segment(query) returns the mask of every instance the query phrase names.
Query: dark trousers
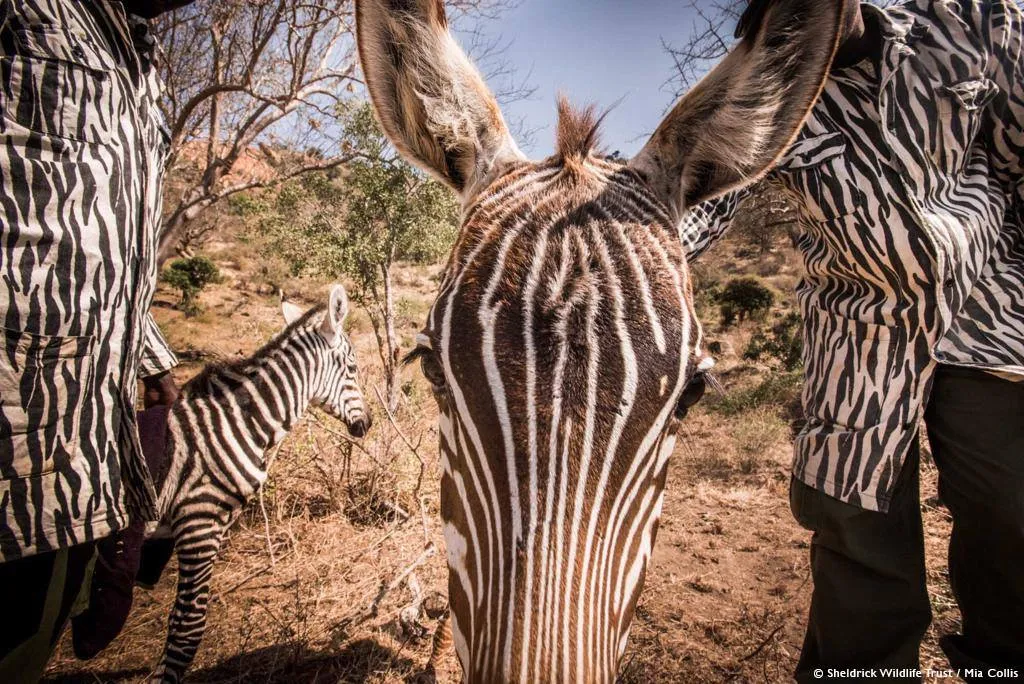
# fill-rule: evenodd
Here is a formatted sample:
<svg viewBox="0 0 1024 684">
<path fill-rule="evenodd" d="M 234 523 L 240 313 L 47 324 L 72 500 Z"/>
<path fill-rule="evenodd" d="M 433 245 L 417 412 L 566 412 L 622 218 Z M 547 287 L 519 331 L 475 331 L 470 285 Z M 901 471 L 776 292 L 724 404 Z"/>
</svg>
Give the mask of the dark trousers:
<svg viewBox="0 0 1024 684">
<path fill-rule="evenodd" d="M 93 567 L 95 543 L 87 543 L 54 552 L 44 553 L 0 564 L 0 644 L 0 681 L 5 684 L 36 683 L 42 675 L 51 651 L 60 637 L 68 619 L 76 609 L 84 605 L 87 599 L 87 590 Z"/>
<path fill-rule="evenodd" d="M 963 617 L 963 634 L 944 638 L 943 647 L 955 668 L 1010 668 L 1024 678 L 1024 383 L 1011 382 L 983 372 L 944 366 L 938 371 L 925 420 L 939 478 L 939 496 L 954 520 L 949 549 L 949 573 L 953 592 Z M 791 504 L 796 520 L 812 532 L 811 565 L 814 587 L 805 643 L 796 672 L 798 681 L 822 681 L 813 674 L 818 668 L 919 668 L 919 648 L 932 616 L 926 584 L 922 519 L 919 498 L 918 450 L 914 448 L 901 472 L 889 511 L 885 514 L 864 510 L 838 501 L 794 480 L 791 489 Z"/>
</svg>

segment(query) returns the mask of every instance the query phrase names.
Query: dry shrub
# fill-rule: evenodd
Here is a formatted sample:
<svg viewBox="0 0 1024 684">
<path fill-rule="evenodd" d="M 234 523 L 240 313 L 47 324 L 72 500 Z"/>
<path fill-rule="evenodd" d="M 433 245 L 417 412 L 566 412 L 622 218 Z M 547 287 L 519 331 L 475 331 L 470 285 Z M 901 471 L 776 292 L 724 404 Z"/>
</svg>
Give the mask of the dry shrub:
<svg viewBox="0 0 1024 684">
<path fill-rule="evenodd" d="M 786 406 L 798 399 L 802 382 L 802 371 L 786 373 L 773 373 L 755 385 L 739 389 L 728 388 L 723 395 L 711 397 L 708 402 L 709 409 L 727 416 L 735 416 L 761 408 L 776 406 Z"/>
<path fill-rule="evenodd" d="M 737 455 L 737 468 L 744 474 L 752 474 L 761 470 L 765 464 L 771 462 L 770 454 L 776 446 L 789 442 L 789 429 L 787 423 L 782 420 L 774 410 L 757 409 L 741 416 L 736 422 L 734 436 Z"/>
<path fill-rule="evenodd" d="M 408 519 L 411 515 L 408 496 L 402 492 L 397 474 L 392 470 L 379 468 L 353 475 L 348 484 L 347 491 L 347 501 L 344 511 L 348 519 L 356 526 L 383 526 L 387 524 Z"/>
</svg>

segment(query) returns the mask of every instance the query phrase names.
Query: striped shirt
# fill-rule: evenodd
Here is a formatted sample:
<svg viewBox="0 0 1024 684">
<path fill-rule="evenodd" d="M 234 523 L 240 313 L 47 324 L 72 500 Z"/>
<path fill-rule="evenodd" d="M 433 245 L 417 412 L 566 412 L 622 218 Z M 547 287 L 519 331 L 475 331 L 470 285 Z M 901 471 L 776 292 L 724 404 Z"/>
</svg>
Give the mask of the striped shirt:
<svg viewBox="0 0 1024 684">
<path fill-rule="evenodd" d="M 912 445 L 938 363 L 984 369 L 1006 376 L 1024 376 L 1024 188 L 1020 161 L 1024 146 L 1024 63 L 1021 58 L 1022 12 L 1009 0 L 915 0 L 884 11 L 864 3 L 865 19 L 879 23 L 884 42 L 880 58 L 834 71 L 802 132 L 771 177 L 796 200 L 801 231 L 798 244 L 806 272 L 797 289 L 804 322 L 805 389 L 802 400 L 808 423 L 796 439 L 794 474 L 802 481 L 838 499 L 871 510 L 887 510 L 900 468 Z M 723 234 L 746 192 L 739 192 L 700 206 L 682 223 L 682 236 L 693 258 Z"/>
<path fill-rule="evenodd" d="M 0 562 L 101 538 L 125 525 L 128 513 L 153 518 L 155 491 L 139 445 L 134 418 L 137 376 L 159 373 L 176 362 L 148 313 L 154 289 L 163 171 L 169 137 L 157 105 L 160 92 L 146 23 L 125 13 L 122 4 L 104 1 L 6 0 L 0 7 L 0 320 L 4 345 L 0 360 Z"/>
</svg>

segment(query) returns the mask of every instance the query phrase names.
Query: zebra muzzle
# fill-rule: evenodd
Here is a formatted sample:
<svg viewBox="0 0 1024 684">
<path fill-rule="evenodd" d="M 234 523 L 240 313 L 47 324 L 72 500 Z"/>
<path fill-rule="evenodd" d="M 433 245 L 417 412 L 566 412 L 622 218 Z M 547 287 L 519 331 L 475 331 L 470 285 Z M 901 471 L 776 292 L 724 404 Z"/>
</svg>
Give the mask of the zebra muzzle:
<svg viewBox="0 0 1024 684">
<path fill-rule="evenodd" d="M 349 432 L 353 437 L 360 438 L 364 437 L 372 426 L 372 418 L 369 412 L 367 412 L 356 418 L 347 422 L 347 427 Z"/>
</svg>

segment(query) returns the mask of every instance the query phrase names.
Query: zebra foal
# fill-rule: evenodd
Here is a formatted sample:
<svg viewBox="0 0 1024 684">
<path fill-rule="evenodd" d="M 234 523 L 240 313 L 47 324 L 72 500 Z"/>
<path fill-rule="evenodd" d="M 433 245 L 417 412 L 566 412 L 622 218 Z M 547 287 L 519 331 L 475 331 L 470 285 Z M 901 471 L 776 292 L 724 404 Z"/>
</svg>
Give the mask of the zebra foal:
<svg viewBox="0 0 1024 684">
<path fill-rule="evenodd" d="M 168 417 L 167 446 L 168 465 L 163 473 L 153 473 L 158 483 L 161 532 L 172 534 L 179 563 L 177 596 L 170 616 L 165 652 L 152 681 L 179 682 L 193 659 L 205 629 L 212 567 L 225 533 L 250 497 L 260 488 L 267 478 L 266 452 L 280 443 L 312 403 L 345 422 L 350 433 L 361 438 L 372 425 L 357 379 L 357 364 L 352 346 L 341 329 L 349 309 L 344 287 L 335 285 L 327 303 L 304 313 L 288 303 L 282 305 L 287 328 L 250 358 L 226 365 L 210 365 L 184 386 Z"/>
</svg>

